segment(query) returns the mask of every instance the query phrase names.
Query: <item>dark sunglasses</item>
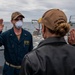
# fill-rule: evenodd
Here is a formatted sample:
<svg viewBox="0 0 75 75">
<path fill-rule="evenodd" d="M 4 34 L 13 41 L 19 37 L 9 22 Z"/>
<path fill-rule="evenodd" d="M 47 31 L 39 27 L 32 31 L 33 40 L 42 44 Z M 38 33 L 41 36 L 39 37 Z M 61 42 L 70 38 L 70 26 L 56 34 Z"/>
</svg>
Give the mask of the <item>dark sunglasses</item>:
<svg viewBox="0 0 75 75">
<path fill-rule="evenodd" d="M 15 19 L 15 21 L 23 20 L 23 18 L 17 19 L 19 18 Z"/>
</svg>

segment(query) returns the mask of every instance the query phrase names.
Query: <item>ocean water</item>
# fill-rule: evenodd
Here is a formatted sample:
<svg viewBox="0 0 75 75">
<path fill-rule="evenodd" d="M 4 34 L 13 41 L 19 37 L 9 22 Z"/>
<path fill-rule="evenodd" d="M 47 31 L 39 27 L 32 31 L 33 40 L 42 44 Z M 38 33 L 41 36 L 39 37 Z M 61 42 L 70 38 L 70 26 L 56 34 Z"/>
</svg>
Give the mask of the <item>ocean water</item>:
<svg viewBox="0 0 75 75">
<path fill-rule="evenodd" d="M 37 22 L 31 23 L 33 22 L 24 22 L 22 28 L 23 28 L 27 30 L 31 33 L 33 33 L 34 29 L 35 31 L 35 25 L 38 29 L 38 23 Z M 11 22 L 4 22 L 4 25 L 3 32 L 11 28 L 13 27 L 11 26 L 13 26 Z"/>
<path fill-rule="evenodd" d="M 27 30 L 33 35 L 33 32 L 37 30 L 35 29 L 39 29 L 39 24 L 37 22 L 31 23 L 33 22 L 24 22 L 23 29 Z M 33 45 L 36 47 L 41 40 L 43 40 L 42 36 L 40 35 L 36 36 L 33 36 L 33 41 Z M 12 26 L 11 22 L 4 22 L 4 25 L 3 32 L 8 30 L 8 29 L 12 28 L 13 24 Z M 3 66 L 4 62 L 4 51 L 0 50 L 0 66 Z M 75 24 L 74 23 L 71 27 L 72 28 L 70 29 L 75 28 Z M 65 40 L 67 41 L 67 36 L 65 36 Z M 3 45 L 1 48 L 0 46 L 0 49 L 3 49 Z M 41 30 L 41 27 L 40 28 Z"/>
<path fill-rule="evenodd" d="M 34 31 L 38 31 L 37 30 L 35 30 L 40 28 L 41 30 L 41 25 L 38 24 L 38 22 L 24 22 L 23 26 L 21 27 L 24 29 L 28 31 L 33 35 Z M 36 36 L 33 36 L 33 45 L 36 46 L 37 46 L 40 41 L 42 40 L 42 36 L 40 35 Z M 10 22 L 4 22 L 4 26 L 3 31 L 4 32 L 8 30 L 13 27 L 12 23 Z M 40 33 L 41 35 L 41 31 L 40 29 Z"/>
<path fill-rule="evenodd" d="M 24 22 L 23 26 L 21 27 L 24 29 L 28 31 L 33 35 L 33 32 L 36 31 L 36 27 L 38 29 L 39 28 L 39 24 L 37 22 L 31 23 L 33 22 Z M 36 36 L 33 36 L 33 44 L 35 48 L 42 39 L 42 36 L 40 35 Z M 4 57 L 4 51 L 2 50 L 1 49 L 5 48 L 2 46 L 0 47 L 0 66 L 3 66 L 4 64 L 4 60 L 5 62 Z M 4 22 L 4 26 L 3 31 L 4 32 L 8 30 L 13 27 L 12 23 L 10 22 Z"/>
</svg>

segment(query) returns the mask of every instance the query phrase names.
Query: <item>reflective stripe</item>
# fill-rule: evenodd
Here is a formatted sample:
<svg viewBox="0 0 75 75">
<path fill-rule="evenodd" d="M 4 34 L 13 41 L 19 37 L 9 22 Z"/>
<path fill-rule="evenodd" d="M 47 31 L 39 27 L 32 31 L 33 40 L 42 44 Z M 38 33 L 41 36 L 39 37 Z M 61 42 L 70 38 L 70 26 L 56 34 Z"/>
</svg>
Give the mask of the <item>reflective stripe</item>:
<svg viewBox="0 0 75 75">
<path fill-rule="evenodd" d="M 8 63 L 9 62 L 5 62 L 6 64 L 7 65 L 17 69 L 20 69 L 21 67 L 22 66 L 18 66 Z"/>
</svg>

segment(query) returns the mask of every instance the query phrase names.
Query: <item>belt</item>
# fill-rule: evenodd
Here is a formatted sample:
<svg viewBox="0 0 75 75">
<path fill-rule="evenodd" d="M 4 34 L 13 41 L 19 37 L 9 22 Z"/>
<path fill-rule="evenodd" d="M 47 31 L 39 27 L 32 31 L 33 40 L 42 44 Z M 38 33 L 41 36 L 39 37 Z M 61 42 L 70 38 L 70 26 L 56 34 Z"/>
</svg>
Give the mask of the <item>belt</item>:
<svg viewBox="0 0 75 75">
<path fill-rule="evenodd" d="M 21 66 L 17 66 L 9 63 L 7 62 L 5 62 L 6 64 L 7 65 L 14 68 L 19 69 L 21 68 Z"/>
</svg>

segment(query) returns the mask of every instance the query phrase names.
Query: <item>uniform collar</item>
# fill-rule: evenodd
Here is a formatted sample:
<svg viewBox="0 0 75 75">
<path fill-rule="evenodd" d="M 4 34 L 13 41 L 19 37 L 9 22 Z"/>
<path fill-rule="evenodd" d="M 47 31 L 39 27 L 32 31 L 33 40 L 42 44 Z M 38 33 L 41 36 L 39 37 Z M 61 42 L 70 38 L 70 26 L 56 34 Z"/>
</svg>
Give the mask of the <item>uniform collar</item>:
<svg viewBox="0 0 75 75">
<path fill-rule="evenodd" d="M 64 38 L 65 37 L 50 37 L 44 40 L 39 43 L 38 47 L 49 44 L 67 44 Z"/>
<path fill-rule="evenodd" d="M 13 27 L 10 32 L 10 36 L 14 36 L 15 35 Z M 22 31 L 21 35 L 27 36 L 27 34 L 23 32 L 25 31 L 22 29 Z"/>
<path fill-rule="evenodd" d="M 19 41 L 18 41 L 17 37 L 14 32 L 14 31 L 13 27 L 10 32 L 10 35 L 11 39 L 18 43 L 19 42 L 19 43 L 25 38 L 23 37 L 27 37 L 27 35 L 22 28 L 22 31 L 21 36 Z"/>
</svg>

